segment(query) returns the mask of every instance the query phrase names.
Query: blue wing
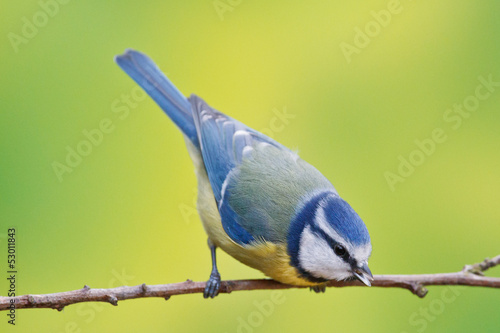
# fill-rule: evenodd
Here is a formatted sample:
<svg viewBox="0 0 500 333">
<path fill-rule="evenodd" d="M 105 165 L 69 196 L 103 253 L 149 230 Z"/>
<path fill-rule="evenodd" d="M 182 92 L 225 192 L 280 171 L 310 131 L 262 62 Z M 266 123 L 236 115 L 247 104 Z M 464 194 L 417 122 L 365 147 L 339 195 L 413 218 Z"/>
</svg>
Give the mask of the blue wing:
<svg viewBox="0 0 500 333">
<path fill-rule="evenodd" d="M 192 95 L 189 99 L 191 103 L 194 120 L 198 135 L 203 159 L 208 176 L 220 213 L 223 227 L 227 234 L 235 241 L 241 244 L 247 244 L 255 239 L 252 234 L 239 223 L 239 218 L 230 205 L 228 201 L 223 199 L 228 185 L 232 183 L 237 176 L 238 168 L 242 161 L 253 150 L 254 144 L 265 143 L 282 149 L 289 150 L 277 142 L 218 111 L 212 108 L 196 95 Z"/>
</svg>

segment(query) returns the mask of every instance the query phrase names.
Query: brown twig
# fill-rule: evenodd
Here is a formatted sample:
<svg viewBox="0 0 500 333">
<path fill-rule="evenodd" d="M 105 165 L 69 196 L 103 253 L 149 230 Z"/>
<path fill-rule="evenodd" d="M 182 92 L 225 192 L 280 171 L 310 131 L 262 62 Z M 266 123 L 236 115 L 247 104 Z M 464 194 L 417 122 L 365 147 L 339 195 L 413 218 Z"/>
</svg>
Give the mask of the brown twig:
<svg viewBox="0 0 500 333">
<path fill-rule="evenodd" d="M 160 297 L 168 300 L 171 296 L 185 294 L 202 293 L 205 287 L 205 282 L 195 282 L 189 280 L 185 282 L 161 285 L 151 285 L 125 286 L 108 289 L 93 289 L 87 286 L 81 289 L 72 291 L 41 295 L 26 295 L 15 297 L 0 297 L 0 311 L 9 309 L 13 301 L 16 309 L 29 308 L 49 308 L 61 310 L 68 305 L 84 302 L 107 302 L 116 306 L 119 301 L 130 299 L 152 297 Z M 397 288 L 407 289 L 419 297 L 424 297 L 428 291 L 424 286 L 439 285 L 455 285 L 500 288 L 500 278 L 485 277 L 482 273 L 492 267 L 500 265 L 500 255 L 491 259 L 487 259 L 480 263 L 466 266 L 459 272 L 451 273 L 412 275 L 376 275 L 372 283 L 372 287 Z M 301 288 L 296 286 L 287 285 L 268 279 L 244 280 L 222 281 L 220 293 L 229 293 L 234 291 Z M 355 281 L 341 282 L 331 281 L 326 286 L 331 287 L 364 286 L 361 282 Z"/>
</svg>

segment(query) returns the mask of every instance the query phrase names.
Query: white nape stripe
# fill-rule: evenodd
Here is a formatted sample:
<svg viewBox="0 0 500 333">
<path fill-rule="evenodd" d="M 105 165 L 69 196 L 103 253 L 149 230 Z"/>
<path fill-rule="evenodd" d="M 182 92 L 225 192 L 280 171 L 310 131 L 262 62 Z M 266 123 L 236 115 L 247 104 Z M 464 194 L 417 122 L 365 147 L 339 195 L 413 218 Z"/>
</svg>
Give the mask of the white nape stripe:
<svg viewBox="0 0 500 333">
<path fill-rule="evenodd" d="M 352 254 L 353 246 L 335 231 L 328 221 L 325 210 L 325 206 L 326 200 L 331 196 L 328 196 L 319 203 L 319 207 L 316 211 L 314 219 L 316 226 L 328 235 L 334 240 L 339 243 L 347 247 L 348 252 Z"/>
</svg>

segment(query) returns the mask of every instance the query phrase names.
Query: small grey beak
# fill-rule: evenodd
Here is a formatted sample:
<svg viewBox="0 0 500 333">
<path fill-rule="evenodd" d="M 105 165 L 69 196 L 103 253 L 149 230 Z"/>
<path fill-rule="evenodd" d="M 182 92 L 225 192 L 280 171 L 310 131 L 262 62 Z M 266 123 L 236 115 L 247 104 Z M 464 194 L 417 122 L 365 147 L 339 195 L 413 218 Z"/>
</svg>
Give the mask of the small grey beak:
<svg viewBox="0 0 500 333">
<path fill-rule="evenodd" d="M 354 269 L 353 272 L 354 276 L 367 286 L 371 286 L 371 282 L 369 281 L 373 280 L 373 276 L 366 262 L 362 267 Z"/>
</svg>

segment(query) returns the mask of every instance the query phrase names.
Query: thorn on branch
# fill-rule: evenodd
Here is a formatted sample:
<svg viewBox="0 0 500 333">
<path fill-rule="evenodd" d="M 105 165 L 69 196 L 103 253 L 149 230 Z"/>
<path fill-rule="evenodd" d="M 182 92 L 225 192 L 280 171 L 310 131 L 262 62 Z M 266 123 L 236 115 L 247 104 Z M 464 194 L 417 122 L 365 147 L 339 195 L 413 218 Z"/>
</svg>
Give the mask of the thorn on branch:
<svg viewBox="0 0 500 333">
<path fill-rule="evenodd" d="M 416 295 L 421 298 L 423 298 L 427 295 L 428 291 L 429 290 L 425 287 L 419 284 L 418 285 L 418 289 L 416 291 Z"/>
<path fill-rule="evenodd" d="M 118 301 L 117 297 L 112 295 L 108 295 L 108 297 L 107 301 L 113 305 L 116 306 L 118 305 Z"/>
<path fill-rule="evenodd" d="M 147 293 L 147 286 L 144 282 L 143 284 L 141 284 L 140 288 L 141 286 L 141 289 L 142 293 L 145 294 Z"/>
<path fill-rule="evenodd" d="M 90 290 L 91 289 L 88 285 L 84 285 L 84 287 L 82 289 L 83 292 L 86 292 Z"/>
<path fill-rule="evenodd" d="M 408 289 L 414 294 L 420 298 L 424 298 L 427 294 L 428 293 L 428 289 L 420 283 L 416 282 L 411 282 Z"/>
</svg>

